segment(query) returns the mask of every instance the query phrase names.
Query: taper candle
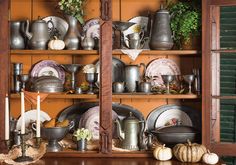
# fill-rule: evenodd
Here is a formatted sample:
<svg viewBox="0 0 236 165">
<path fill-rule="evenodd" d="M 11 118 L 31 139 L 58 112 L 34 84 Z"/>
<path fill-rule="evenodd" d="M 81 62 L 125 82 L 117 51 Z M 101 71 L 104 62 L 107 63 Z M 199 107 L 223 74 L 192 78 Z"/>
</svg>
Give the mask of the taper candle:
<svg viewBox="0 0 236 165">
<path fill-rule="evenodd" d="M 10 132 L 9 125 L 9 101 L 8 94 L 6 94 L 5 101 L 5 140 L 9 140 L 9 130 Z"/>
<path fill-rule="evenodd" d="M 36 128 L 36 137 L 40 137 L 40 95 L 38 91 L 37 100 L 37 113 Z"/>
<path fill-rule="evenodd" d="M 24 97 L 24 93 L 25 92 L 21 91 L 21 120 L 22 118 L 21 123 L 21 134 L 25 134 L 25 106 Z"/>
</svg>

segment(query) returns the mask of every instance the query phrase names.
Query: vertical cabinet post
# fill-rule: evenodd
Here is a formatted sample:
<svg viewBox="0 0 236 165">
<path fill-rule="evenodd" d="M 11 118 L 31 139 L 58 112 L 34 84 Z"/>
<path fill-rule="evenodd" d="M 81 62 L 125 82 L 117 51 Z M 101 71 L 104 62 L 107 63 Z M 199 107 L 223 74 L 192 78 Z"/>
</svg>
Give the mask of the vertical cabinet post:
<svg viewBox="0 0 236 165">
<path fill-rule="evenodd" d="M 112 41 L 112 30 L 111 9 L 111 0 L 101 0 L 101 8 L 100 37 L 100 52 L 99 50 L 100 56 L 100 92 L 99 90 L 100 96 L 99 94 L 100 102 L 100 152 L 104 154 L 110 154 L 112 150 Z"/>
<path fill-rule="evenodd" d="M 7 92 L 8 94 L 8 87 L 9 81 L 8 83 L 9 77 L 8 79 L 9 73 L 9 44 L 8 39 L 9 41 L 9 35 L 5 35 L 9 33 L 8 23 L 9 15 L 9 1 L 7 0 L 0 0 L 0 12 L 1 10 L 0 19 L 0 65 L 1 69 L 0 70 L 0 76 L 1 74 L 0 81 L 0 106 L 0 132 L 1 130 L 0 139 L 0 151 L 4 152 L 5 150 L 6 152 L 6 147 L 4 143 L 3 144 L 4 136 L 5 122 L 4 118 L 5 110 L 4 112 L 5 102 L 5 96 Z"/>
</svg>

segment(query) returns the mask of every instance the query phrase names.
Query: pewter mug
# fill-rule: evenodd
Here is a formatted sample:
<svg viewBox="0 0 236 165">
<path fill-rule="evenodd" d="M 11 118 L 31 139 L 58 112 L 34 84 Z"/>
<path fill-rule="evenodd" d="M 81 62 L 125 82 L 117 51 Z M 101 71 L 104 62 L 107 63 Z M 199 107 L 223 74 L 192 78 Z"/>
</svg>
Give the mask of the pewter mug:
<svg viewBox="0 0 236 165">
<path fill-rule="evenodd" d="M 23 27 L 24 22 L 18 21 L 11 21 L 10 26 L 10 48 L 13 49 L 24 49 L 25 47 L 24 37 L 23 37 L 21 33 L 23 32 L 21 31 Z"/>
<path fill-rule="evenodd" d="M 151 92 L 151 83 L 149 82 L 140 82 L 139 86 L 139 90 L 140 92 L 149 93 Z"/>
<path fill-rule="evenodd" d="M 150 48 L 156 50 L 167 50 L 171 49 L 173 45 L 172 32 L 170 26 L 170 18 L 169 11 L 162 8 L 162 5 L 161 8 L 158 12 L 157 11 L 154 20 L 154 22 L 152 28 L 150 43 Z"/>
<path fill-rule="evenodd" d="M 31 32 L 29 32 L 29 20 L 26 21 L 26 28 L 25 33 L 27 37 L 29 40 L 29 47 L 33 49 L 40 50 L 48 49 L 47 48 L 47 44 L 49 40 L 49 37 L 48 26 L 46 22 L 46 21 L 39 19 L 40 20 L 36 20 L 32 23 Z"/>
<path fill-rule="evenodd" d="M 144 45 L 144 41 L 143 36 L 144 38 L 144 34 L 142 31 L 139 33 L 132 33 L 127 35 L 128 40 L 127 38 L 125 41 L 126 46 L 130 49 L 141 49 Z"/>
<path fill-rule="evenodd" d="M 112 84 L 113 88 L 113 92 L 116 93 L 123 93 L 125 88 L 125 83 L 123 82 L 115 82 Z"/>
<path fill-rule="evenodd" d="M 146 67 L 144 63 L 139 64 L 141 65 L 126 65 L 125 70 L 125 80 L 126 88 L 128 92 L 136 92 L 137 87 L 140 80 L 141 75 L 140 73 L 140 69 L 142 65 L 144 69 L 143 73 L 144 72 L 145 72 Z"/>
<path fill-rule="evenodd" d="M 92 37 L 84 36 L 82 37 L 81 35 L 81 45 L 84 50 L 93 50 L 95 45 L 95 42 L 93 38 Z"/>
</svg>

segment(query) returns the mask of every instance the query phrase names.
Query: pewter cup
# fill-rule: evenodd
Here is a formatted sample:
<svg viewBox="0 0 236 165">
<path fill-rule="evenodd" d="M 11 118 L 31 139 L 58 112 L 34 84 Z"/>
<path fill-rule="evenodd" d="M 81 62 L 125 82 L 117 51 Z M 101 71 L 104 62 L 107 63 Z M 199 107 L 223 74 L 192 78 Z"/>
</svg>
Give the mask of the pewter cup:
<svg viewBox="0 0 236 165">
<path fill-rule="evenodd" d="M 113 92 L 116 93 L 123 93 L 124 91 L 124 87 L 125 89 L 124 85 L 125 87 L 124 82 L 114 82 L 113 85 Z"/>
<path fill-rule="evenodd" d="M 192 94 L 192 84 L 195 78 L 195 75 L 191 74 L 189 75 L 183 75 L 184 81 L 188 83 L 189 87 L 188 86 L 189 90 L 188 94 Z"/>
<path fill-rule="evenodd" d="M 13 63 L 13 82 L 14 86 L 13 88 L 13 92 L 18 93 L 16 92 L 20 92 L 20 87 L 21 89 L 20 85 L 20 81 L 18 80 L 18 76 L 22 74 L 23 64 L 21 63 Z"/>
<path fill-rule="evenodd" d="M 24 89 L 25 89 L 27 81 L 29 80 L 29 75 L 27 74 L 21 74 L 23 75 L 19 75 L 19 79 L 21 83 L 21 88 Z"/>
<path fill-rule="evenodd" d="M 141 82 L 139 85 L 139 91 L 145 93 L 150 93 L 151 91 L 151 83 L 149 82 Z"/>
</svg>

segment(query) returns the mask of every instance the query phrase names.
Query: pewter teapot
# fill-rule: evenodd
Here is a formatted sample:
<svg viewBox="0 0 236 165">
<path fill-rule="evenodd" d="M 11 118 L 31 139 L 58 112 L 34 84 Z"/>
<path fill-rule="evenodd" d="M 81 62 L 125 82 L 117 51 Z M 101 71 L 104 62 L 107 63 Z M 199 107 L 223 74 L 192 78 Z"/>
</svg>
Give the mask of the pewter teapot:
<svg viewBox="0 0 236 165">
<path fill-rule="evenodd" d="M 130 112 L 130 116 L 124 119 L 124 120 L 121 125 L 121 123 L 118 118 L 117 120 L 116 118 L 115 122 L 117 125 L 117 134 L 118 136 L 121 141 L 121 147 L 125 149 L 132 150 L 139 150 L 139 146 L 138 146 L 140 142 L 141 137 L 143 133 L 143 129 L 140 127 L 140 123 L 144 123 L 144 121 L 140 121 L 135 117 L 134 117 L 132 112 Z M 123 129 L 122 131 L 122 127 L 123 125 Z"/>
<path fill-rule="evenodd" d="M 150 43 L 150 48 L 156 50 L 167 50 L 171 49 L 173 45 L 172 32 L 170 26 L 170 18 L 169 11 L 165 9 L 164 10 L 162 5 L 161 7 L 162 8 L 158 11 L 156 13 L 153 25 L 152 24 L 152 29 Z"/>
<path fill-rule="evenodd" d="M 25 33 L 27 37 L 29 40 L 29 45 L 31 49 L 45 49 L 47 48 L 47 44 L 49 40 L 49 37 L 48 26 L 46 22 L 46 21 L 39 19 L 37 20 L 36 20 L 32 23 L 31 32 L 29 32 L 29 22 L 27 19 L 26 24 L 26 28 Z"/>
</svg>

